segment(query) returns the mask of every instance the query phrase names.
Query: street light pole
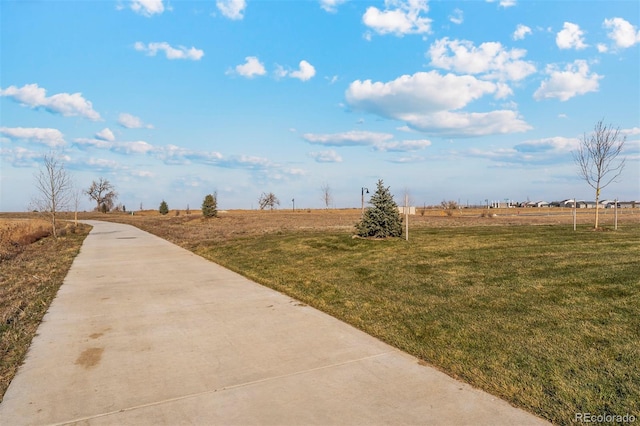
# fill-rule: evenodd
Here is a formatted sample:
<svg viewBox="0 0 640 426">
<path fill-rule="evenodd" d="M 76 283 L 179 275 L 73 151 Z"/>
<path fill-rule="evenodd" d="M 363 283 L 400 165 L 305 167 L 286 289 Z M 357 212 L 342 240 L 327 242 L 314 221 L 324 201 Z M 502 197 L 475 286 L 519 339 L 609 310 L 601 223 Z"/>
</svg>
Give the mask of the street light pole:
<svg viewBox="0 0 640 426">
<path fill-rule="evenodd" d="M 361 205 L 362 217 L 364 214 L 364 198 L 365 190 L 368 195 L 369 191 L 368 188 L 364 187 L 361 187 Z"/>
</svg>

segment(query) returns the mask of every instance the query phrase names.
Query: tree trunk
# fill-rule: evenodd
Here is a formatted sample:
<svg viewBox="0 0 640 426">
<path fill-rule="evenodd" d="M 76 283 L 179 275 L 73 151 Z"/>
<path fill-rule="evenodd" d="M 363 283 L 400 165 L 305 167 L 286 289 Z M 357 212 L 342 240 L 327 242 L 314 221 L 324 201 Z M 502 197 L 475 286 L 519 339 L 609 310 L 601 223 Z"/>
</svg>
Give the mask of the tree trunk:
<svg viewBox="0 0 640 426">
<path fill-rule="evenodd" d="M 594 229 L 596 229 L 597 231 L 599 224 L 599 202 L 600 188 L 597 188 L 596 192 L 595 207 L 595 222 Z"/>
</svg>

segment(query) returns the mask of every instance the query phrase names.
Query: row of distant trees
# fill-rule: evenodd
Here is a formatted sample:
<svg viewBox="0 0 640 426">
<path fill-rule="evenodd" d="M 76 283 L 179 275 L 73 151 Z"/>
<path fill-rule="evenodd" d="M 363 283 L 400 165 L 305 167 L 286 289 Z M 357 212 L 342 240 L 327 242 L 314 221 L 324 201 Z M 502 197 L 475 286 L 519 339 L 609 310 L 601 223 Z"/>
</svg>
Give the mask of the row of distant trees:
<svg viewBox="0 0 640 426">
<path fill-rule="evenodd" d="M 81 194 L 85 194 L 96 203 L 96 210 L 106 213 L 115 208 L 125 209 L 124 206 L 115 206 L 118 195 L 114 187 L 108 180 L 101 177 L 93 181 L 87 189 L 81 191 L 74 187 L 71 177 L 64 167 L 64 163 L 59 156 L 51 153 L 44 156 L 43 165 L 35 176 L 37 196 L 31 201 L 34 209 L 45 213 L 49 216 L 53 229 L 52 234 L 56 237 L 56 222 L 58 213 L 69 209 L 71 204 L 75 208 L 76 218 Z M 627 137 L 620 134 L 620 129 L 606 124 L 601 120 L 594 127 L 593 133 L 583 135 L 577 150 L 572 153 L 578 169 L 578 175 L 595 190 L 595 229 L 599 224 L 599 200 L 601 190 L 620 177 L 625 164 L 625 158 L 618 159 Z M 389 210 L 389 190 L 378 181 L 378 190 L 371 200 L 374 207 L 365 216 L 368 222 L 360 224 L 358 228 L 364 235 L 377 226 L 373 222 L 387 220 L 381 212 Z M 202 212 L 205 217 L 217 217 L 217 193 L 205 195 L 202 205 Z M 281 203 L 273 192 L 261 194 L 258 201 L 261 209 L 272 209 Z M 325 206 L 329 207 L 332 201 L 331 189 L 328 184 L 323 184 L 321 189 Z M 159 209 L 161 213 L 167 214 L 169 210 L 167 203 L 163 200 Z M 384 202 L 384 208 L 375 210 L 377 201 Z M 398 228 L 395 219 L 390 222 L 393 229 Z M 449 203 L 443 207 L 452 207 Z"/>
</svg>

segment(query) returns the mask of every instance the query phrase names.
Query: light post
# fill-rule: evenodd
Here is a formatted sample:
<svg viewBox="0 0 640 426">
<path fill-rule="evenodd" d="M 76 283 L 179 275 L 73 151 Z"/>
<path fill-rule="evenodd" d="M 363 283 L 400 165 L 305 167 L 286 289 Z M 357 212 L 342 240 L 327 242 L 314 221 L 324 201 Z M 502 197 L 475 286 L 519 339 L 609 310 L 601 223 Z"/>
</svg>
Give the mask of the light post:
<svg viewBox="0 0 640 426">
<path fill-rule="evenodd" d="M 369 193 L 369 192 L 368 188 L 364 187 L 361 187 L 361 203 L 362 217 L 364 214 L 364 198 L 365 190 L 368 195 Z"/>
<path fill-rule="evenodd" d="M 294 213 L 295 211 L 295 200 L 296 199 L 292 198 L 293 210 Z"/>
</svg>

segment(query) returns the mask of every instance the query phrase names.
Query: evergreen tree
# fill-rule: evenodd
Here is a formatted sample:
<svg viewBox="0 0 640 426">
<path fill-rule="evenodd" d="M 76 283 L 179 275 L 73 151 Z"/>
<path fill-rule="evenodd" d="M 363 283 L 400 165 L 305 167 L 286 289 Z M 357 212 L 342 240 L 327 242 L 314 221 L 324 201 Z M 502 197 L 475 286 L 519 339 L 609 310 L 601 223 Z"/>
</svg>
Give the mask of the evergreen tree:
<svg viewBox="0 0 640 426">
<path fill-rule="evenodd" d="M 362 219 L 356 226 L 358 236 L 365 237 L 383 238 L 390 237 L 400 237 L 402 234 L 402 219 L 399 213 L 398 207 L 391 194 L 388 187 L 385 188 L 381 179 L 377 184 L 377 190 L 371 198 L 370 202 L 373 206 L 366 209 Z"/>
<path fill-rule="evenodd" d="M 203 201 L 201 210 L 204 217 L 217 217 L 217 193 L 213 192 L 215 193 L 206 195 Z"/>
<path fill-rule="evenodd" d="M 167 203 L 163 200 L 160 205 L 159 208 L 159 213 L 163 215 L 165 215 L 169 213 L 169 209 Z"/>
</svg>

